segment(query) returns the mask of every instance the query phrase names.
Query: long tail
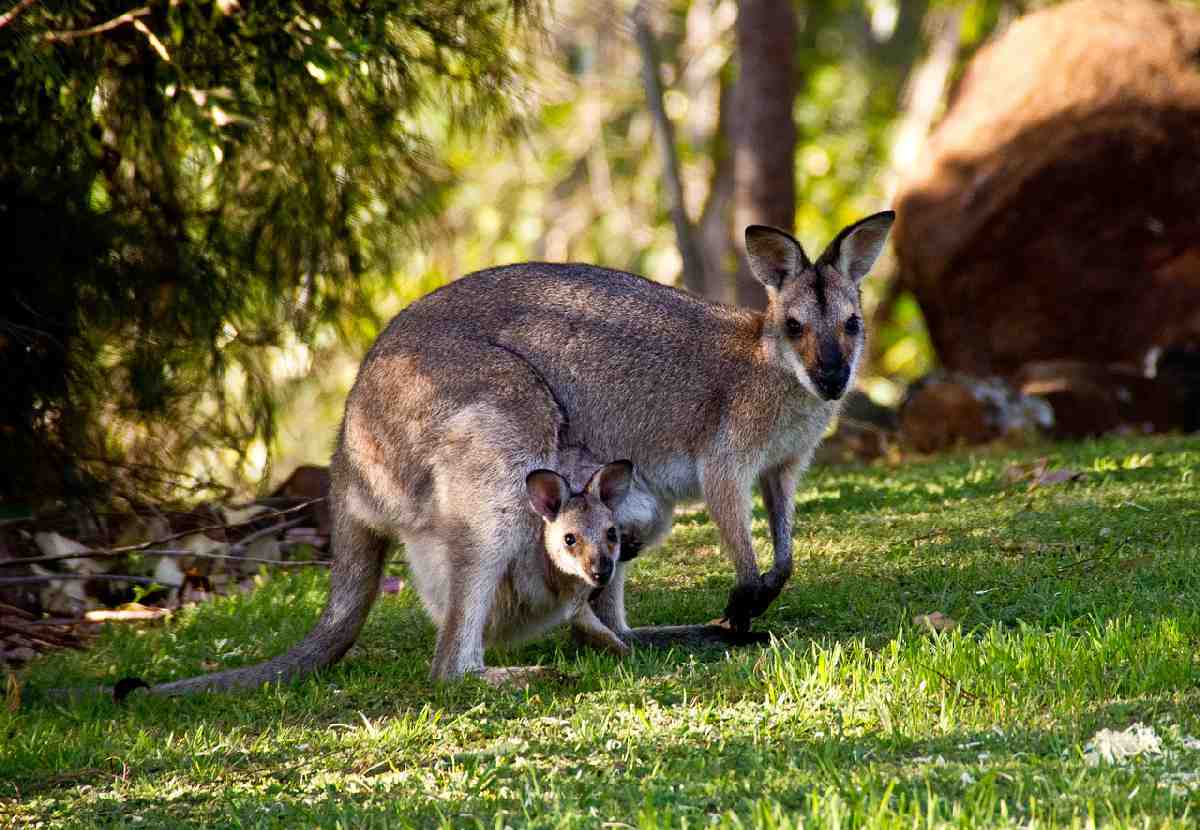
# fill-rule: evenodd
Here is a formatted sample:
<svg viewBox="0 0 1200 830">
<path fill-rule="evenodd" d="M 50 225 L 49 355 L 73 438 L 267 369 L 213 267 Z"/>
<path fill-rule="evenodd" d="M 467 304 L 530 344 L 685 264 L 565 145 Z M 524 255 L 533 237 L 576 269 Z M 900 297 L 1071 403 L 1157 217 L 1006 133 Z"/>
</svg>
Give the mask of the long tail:
<svg viewBox="0 0 1200 830">
<path fill-rule="evenodd" d="M 770 638 L 768 633 L 750 631 L 740 632 L 724 625 L 714 623 L 703 625 L 648 626 L 631 629 L 626 635 L 626 639 L 635 646 L 662 648 L 678 647 L 685 649 L 710 648 L 725 648 L 767 644 Z"/>
<path fill-rule="evenodd" d="M 265 683 L 289 681 L 337 662 L 355 642 L 377 596 L 388 544 L 386 539 L 349 520 L 343 520 L 334 529 L 334 555 L 331 570 L 330 596 L 319 620 L 301 642 L 283 655 L 255 665 L 152 686 L 149 692 L 161 695 L 180 695 L 198 692 L 256 688 Z"/>
</svg>

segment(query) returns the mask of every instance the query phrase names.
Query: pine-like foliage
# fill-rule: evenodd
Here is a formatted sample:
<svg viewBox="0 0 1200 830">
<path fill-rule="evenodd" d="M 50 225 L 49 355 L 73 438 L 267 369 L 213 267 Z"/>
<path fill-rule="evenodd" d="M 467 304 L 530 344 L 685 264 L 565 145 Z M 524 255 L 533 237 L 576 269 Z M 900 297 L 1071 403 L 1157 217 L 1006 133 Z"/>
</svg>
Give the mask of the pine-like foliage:
<svg viewBox="0 0 1200 830">
<path fill-rule="evenodd" d="M 137 8 L 109 0 L 66 2 L 18 2 L 0 32 L 0 355 L 5 388 L 0 401 L 0 501 L 37 506 L 64 497 L 161 494 L 189 479 L 158 480 L 165 469 L 187 469 L 194 450 L 218 446 L 240 454 L 254 437 L 270 439 L 273 417 L 267 355 L 286 338 L 308 339 L 362 301 L 362 277 L 387 273 L 448 184 L 433 139 L 457 126 L 509 125 L 520 98 L 522 7 L 464 0 L 389 0 L 333 3 L 160 0 Z"/>
</svg>

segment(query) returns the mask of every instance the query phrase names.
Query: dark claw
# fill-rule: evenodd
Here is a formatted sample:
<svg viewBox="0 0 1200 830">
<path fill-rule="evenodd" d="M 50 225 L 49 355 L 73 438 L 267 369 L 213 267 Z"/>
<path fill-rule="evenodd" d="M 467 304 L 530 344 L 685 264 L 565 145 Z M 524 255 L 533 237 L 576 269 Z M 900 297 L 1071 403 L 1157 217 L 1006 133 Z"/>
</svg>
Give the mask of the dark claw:
<svg viewBox="0 0 1200 830">
<path fill-rule="evenodd" d="M 140 678 L 134 677 L 126 677 L 119 680 L 115 685 L 113 692 L 113 699 L 115 703 L 119 705 L 123 703 L 130 693 L 141 688 L 150 688 L 149 684 Z"/>
<path fill-rule="evenodd" d="M 737 632 L 744 633 L 749 631 L 751 619 L 763 615 L 782 590 L 783 584 L 773 584 L 775 580 L 765 579 L 753 584 L 735 586 L 731 593 L 724 615 L 731 629 Z"/>
</svg>

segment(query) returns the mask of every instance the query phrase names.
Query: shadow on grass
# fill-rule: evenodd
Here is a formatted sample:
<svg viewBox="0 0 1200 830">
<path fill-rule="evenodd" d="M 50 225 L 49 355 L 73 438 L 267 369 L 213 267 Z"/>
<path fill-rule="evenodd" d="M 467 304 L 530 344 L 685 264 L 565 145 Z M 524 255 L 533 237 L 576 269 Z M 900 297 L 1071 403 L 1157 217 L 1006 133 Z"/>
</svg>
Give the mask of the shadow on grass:
<svg viewBox="0 0 1200 830">
<path fill-rule="evenodd" d="M 396 765 L 378 756 L 362 759 L 344 750 L 343 780 L 323 786 L 313 776 L 317 764 L 300 753 L 283 750 L 241 752 L 224 768 L 219 800 L 172 786 L 179 776 L 195 773 L 193 756 L 169 749 L 154 763 L 135 772 L 157 796 L 72 804 L 69 820 L 83 826 L 116 823 L 136 815 L 141 826 L 227 825 L 418 826 L 495 826 L 498 815 L 539 826 L 563 826 L 559 807 L 571 809 L 572 826 L 595 826 L 604 819 L 634 823 L 644 813 L 667 823 L 708 823 L 709 814 L 732 812 L 746 820 L 760 803 L 785 814 L 813 814 L 834 806 L 853 825 L 887 809 L 933 823 L 999 819 L 1001 809 L 1022 824 L 1034 818 L 1054 822 L 1091 814 L 1100 823 L 1129 816 L 1184 820 L 1195 809 L 1191 796 L 1160 786 L 1161 769 L 1152 762 L 1090 768 L 1081 762 L 1080 745 L 1099 728 L 1178 720 L 1200 705 L 1200 693 L 1165 690 L 1132 700 L 1089 707 L 1064 727 L 956 730 L 919 738 L 896 733 L 840 734 L 834 720 L 776 736 L 724 729 L 719 747 L 706 746 L 702 732 L 641 738 L 620 734 L 597 746 L 578 747 L 535 738 L 514 746 L 507 738 L 470 750 L 433 746 L 417 761 Z M 452 800 L 420 786 L 426 763 L 454 770 L 458 795 Z M 537 700 L 525 706 L 525 717 L 558 710 L 541 688 Z M 76 778 L 47 784 L 51 788 L 84 783 Z M 1114 790 L 1128 795 L 1114 801 Z"/>
</svg>

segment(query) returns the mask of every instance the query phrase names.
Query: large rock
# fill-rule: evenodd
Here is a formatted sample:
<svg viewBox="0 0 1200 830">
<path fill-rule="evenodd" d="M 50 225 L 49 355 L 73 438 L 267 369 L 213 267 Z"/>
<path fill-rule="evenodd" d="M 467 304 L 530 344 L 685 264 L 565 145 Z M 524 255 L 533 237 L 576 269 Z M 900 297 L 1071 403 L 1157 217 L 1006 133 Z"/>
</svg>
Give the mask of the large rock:
<svg viewBox="0 0 1200 830">
<path fill-rule="evenodd" d="M 978 375 L 1011 375 L 1028 361 L 1074 358 L 1097 362 L 1138 362 L 1151 347 L 1200 342 L 1200 9 L 1147 0 L 1079 0 L 1022 17 L 971 62 L 948 113 L 931 138 L 925 158 L 900 187 L 894 236 L 903 285 L 914 291 L 927 320 L 935 348 L 944 366 Z"/>
</svg>

